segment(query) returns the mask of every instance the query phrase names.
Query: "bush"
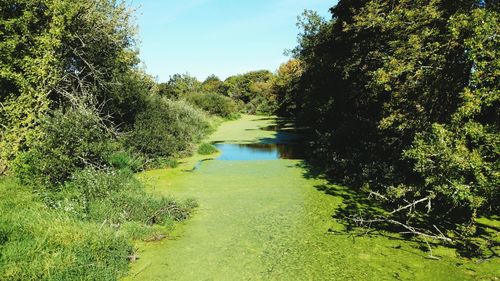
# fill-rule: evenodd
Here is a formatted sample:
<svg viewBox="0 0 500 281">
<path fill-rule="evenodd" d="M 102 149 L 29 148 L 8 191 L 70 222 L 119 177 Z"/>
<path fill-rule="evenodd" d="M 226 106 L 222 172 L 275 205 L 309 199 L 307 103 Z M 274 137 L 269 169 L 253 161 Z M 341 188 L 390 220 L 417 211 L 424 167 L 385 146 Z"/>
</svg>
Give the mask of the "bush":
<svg viewBox="0 0 500 281">
<path fill-rule="evenodd" d="M 63 183 L 76 171 L 89 166 L 101 167 L 106 165 L 105 159 L 110 153 L 110 149 L 109 140 L 114 136 L 103 122 L 99 115 L 90 110 L 79 108 L 81 109 L 70 110 L 66 112 L 60 111 L 55 111 L 53 115 L 45 119 L 41 125 L 41 130 L 43 133 L 43 137 L 33 144 L 31 149 L 18 155 L 14 161 L 13 170 L 22 183 L 34 186 L 40 185 L 45 186 L 56 186 Z"/>
<path fill-rule="evenodd" d="M 144 162 L 145 160 L 141 157 L 132 155 L 132 154 L 125 151 L 119 151 L 112 153 L 108 158 L 108 162 L 113 168 L 120 169 L 120 170 L 127 169 L 131 171 L 136 172 L 140 171 L 144 169 Z"/>
<path fill-rule="evenodd" d="M 161 157 L 157 158 L 151 160 L 153 161 L 148 162 L 146 166 L 148 170 L 149 169 L 153 169 L 172 168 L 176 168 L 179 164 L 179 163 L 175 158 L 167 157 Z"/>
<path fill-rule="evenodd" d="M 218 152 L 217 148 L 211 144 L 207 143 L 202 143 L 198 148 L 198 154 L 204 155 L 208 155 L 213 154 L 217 152 Z"/>
<path fill-rule="evenodd" d="M 228 119 L 235 119 L 239 117 L 237 106 L 236 102 L 229 98 L 217 93 L 193 93 L 186 96 L 186 100 L 191 104 L 206 111 L 211 114 L 216 115 Z"/>
<path fill-rule="evenodd" d="M 134 125 L 134 129 L 130 133 L 125 142 L 126 146 L 135 152 L 141 154 L 150 159 L 174 157 L 190 149 L 193 144 L 201 140 L 204 136 L 210 132 L 212 128 L 207 116 L 200 110 L 195 108 L 183 101 L 172 101 L 160 98 L 156 98 L 151 100 L 147 110 L 138 115 Z"/>
<path fill-rule="evenodd" d="M 137 180 L 129 170 L 113 171 L 102 171 L 87 169 L 75 173 L 72 177 L 71 181 L 67 182 L 60 193 L 51 193 L 50 205 L 63 210 L 84 219 L 101 223 L 106 222 L 110 224 L 121 224 L 127 222 L 138 222 L 144 225 L 163 224 L 171 220 L 179 221 L 188 218 L 191 209 L 195 207 L 195 203 L 191 201 L 180 203 L 172 199 L 152 195 L 146 192 L 143 185 Z"/>
</svg>

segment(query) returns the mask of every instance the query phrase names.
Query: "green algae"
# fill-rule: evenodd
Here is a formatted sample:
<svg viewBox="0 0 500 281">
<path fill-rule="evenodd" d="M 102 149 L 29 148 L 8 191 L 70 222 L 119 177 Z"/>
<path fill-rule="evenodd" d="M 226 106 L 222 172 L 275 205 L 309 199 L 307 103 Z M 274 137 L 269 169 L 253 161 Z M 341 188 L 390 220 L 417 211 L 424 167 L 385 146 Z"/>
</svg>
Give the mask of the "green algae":
<svg viewBox="0 0 500 281">
<path fill-rule="evenodd" d="M 183 160 L 178 168 L 151 171 L 141 174 L 141 179 L 149 183 L 151 191 L 180 198 L 194 198 L 201 204 L 192 219 L 178 226 L 168 239 L 159 242 L 138 244 L 140 258 L 132 267 L 128 280 L 498 280 L 500 273 L 500 264 L 498 258 L 479 262 L 459 257 L 453 249 L 438 246 L 433 252 L 440 260 L 428 259 L 428 253 L 422 251 L 415 242 L 403 240 L 396 234 L 382 233 L 375 235 L 356 237 L 345 231 L 343 225 L 331 217 L 344 202 L 342 195 L 348 192 L 347 188 L 331 185 L 322 179 L 310 178 L 298 160 L 220 161 L 204 161 L 194 173 L 191 168 L 207 157 L 198 155 Z M 218 130 L 208 141 L 222 141 L 247 143 L 269 141 L 282 137 L 276 132 L 256 129 L 274 125 L 274 118 L 243 116 L 240 120 L 223 123 Z M 332 191 L 330 196 L 324 192 L 325 186 Z"/>
</svg>

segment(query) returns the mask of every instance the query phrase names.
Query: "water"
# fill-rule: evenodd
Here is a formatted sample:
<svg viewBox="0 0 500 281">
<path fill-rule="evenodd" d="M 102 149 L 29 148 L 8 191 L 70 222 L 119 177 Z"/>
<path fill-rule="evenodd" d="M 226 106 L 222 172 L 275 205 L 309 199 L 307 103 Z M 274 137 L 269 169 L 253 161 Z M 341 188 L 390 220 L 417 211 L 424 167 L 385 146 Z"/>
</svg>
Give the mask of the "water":
<svg viewBox="0 0 500 281">
<path fill-rule="evenodd" d="M 304 149 L 303 145 L 294 143 L 272 144 L 260 144 L 262 143 L 244 144 L 217 143 L 214 144 L 221 153 L 221 155 L 215 160 L 265 160 L 288 159 L 304 159 Z"/>
<path fill-rule="evenodd" d="M 260 131 L 273 131 L 277 133 L 273 139 L 269 139 L 256 143 L 232 143 L 228 142 L 214 143 L 218 150 L 221 151 L 221 155 L 215 160 L 266 160 L 289 159 L 304 159 L 304 154 L 305 148 L 298 130 L 293 123 L 283 119 L 284 120 L 278 120 L 278 122 L 254 128 L 248 128 L 245 130 Z"/>
</svg>

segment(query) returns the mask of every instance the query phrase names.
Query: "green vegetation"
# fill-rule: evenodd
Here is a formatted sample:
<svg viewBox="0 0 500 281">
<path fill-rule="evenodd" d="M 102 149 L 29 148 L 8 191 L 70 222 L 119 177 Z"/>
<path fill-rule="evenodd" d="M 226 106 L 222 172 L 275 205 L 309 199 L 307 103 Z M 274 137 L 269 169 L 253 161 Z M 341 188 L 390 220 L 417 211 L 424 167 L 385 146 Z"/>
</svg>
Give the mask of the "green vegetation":
<svg viewBox="0 0 500 281">
<path fill-rule="evenodd" d="M 139 260 L 132 264 L 131 272 L 124 280 L 154 280 L 167 278 L 175 280 L 420 280 L 493 280 L 500 275 L 498 258 L 472 260 L 460 257 L 454 249 L 433 245 L 433 253 L 439 260 L 429 259 L 427 249 L 419 247 L 418 240 L 405 239 L 405 236 L 383 231 L 352 233 L 343 221 L 330 218 L 333 213 L 342 212 L 347 205 L 367 206 L 351 188 L 331 184 L 327 180 L 311 175 L 299 160 L 229 161 L 216 160 L 203 162 L 196 172 L 188 172 L 201 157 L 185 159 L 177 169 L 146 171 L 139 176 L 149 184 L 153 193 L 180 198 L 197 197 L 200 207 L 195 216 L 184 223 L 171 234 L 177 238 L 157 243 L 139 243 L 138 249 Z M 280 133 L 257 129 L 275 125 L 277 118 L 243 115 L 241 119 L 223 123 L 208 141 L 228 141 L 242 143 L 255 143 L 262 139 L 282 142 Z"/>
<path fill-rule="evenodd" d="M 68 280 L 72 279 L 87 280 L 113 280 L 127 271 L 128 257 L 133 253 L 133 247 L 124 236 L 116 236 L 116 231 L 105 225 L 87 222 L 73 217 L 65 212 L 48 209 L 27 189 L 19 186 L 12 180 L 3 179 L 0 183 L 1 198 L 0 203 L 0 235 L 1 239 L 0 274 L 0 279 L 5 280 Z"/>
<path fill-rule="evenodd" d="M 190 150 L 192 144 L 200 141 L 205 135 L 211 131 L 211 125 L 205 113 L 191 106 L 183 101 L 172 101 L 161 98 L 156 98 L 155 101 L 149 104 L 145 111 L 137 115 L 133 128 L 129 133 L 125 140 L 125 146 L 135 152 L 149 159 L 174 157 L 178 157 L 182 153 Z"/>
<path fill-rule="evenodd" d="M 198 148 L 198 154 L 203 155 L 210 155 L 218 152 L 217 148 L 213 145 L 208 143 L 202 143 Z"/>
<path fill-rule="evenodd" d="M 0 216 L 0 280 L 116 280 L 127 271 L 129 260 L 135 259 L 133 240 L 156 240 L 164 238 L 173 228 L 174 222 L 185 220 L 197 204 L 192 200 L 178 201 L 174 199 L 149 194 L 132 173 L 152 167 L 176 166 L 178 157 L 191 153 L 198 143 L 212 130 L 213 123 L 208 114 L 183 101 L 172 101 L 161 96 L 155 82 L 139 68 L 130 11 L 125 5 L 106 0 L 62 1 L 22 1 L 1 1 L 0 8 L 0 118 L 0 173 L 9 175 L 1 179 Z"/>
<path fill-rule="evenodd" d="M 116 280 L 127 274 L 128 263 L 137 258 L 134 242 L 160 240 L 177 231 L 186 230 L 186 238 L 165 242 L 166 248 L 150 244 L 133 272 L 140 278 L 166 274 L 174 279 L 230 279 L 237 272 L 244 280 L 256 277 L 264 279 L 498 279 L 498 226 L 500 174 L 500 72 L 500 8 L 496 1 L 394 0 L 339 1 L 331 10 L 332 18 L 327 20 L 308 10 L 300 20 L 299 45 L 290 53 L 294 56 L 275 72 L 260 69 L 221 80 L 213 74 L 202 82 L 187 74 L 174 74 L 167 83 L 158 83 L 140 67 L 132 14 L 125 2 L 110 0 L 2 0 L 0 6 L 0 280 Z M 311 158 L 305 163 L 297 160 L 209 162 L 206 155 L 218 153 L 212 142 L 224 141 L 266 144 L 290 140 L 290 117 L 307 130 Z M 198 204 L 192 197 L 199 199 L 203 211 L 181 230 L 174 227 L 188 218 Z M 276 120 L 287 121 L 287 132 L 263 131 L 264 127 L 279 127 Z M 224 119 L 223 127 L 208 137 Z M 427 255 L 440 260 L 422 259 Z"/>
<path fill-rule="evenodd" d="M 89 166 L 99 167 L 105 165 L 106 155 L 110 153 L 110 148 L 107 142 L 112 138 L 112 133 L 108 131 L 101 118 L 95 113 L 85 109 L 70 110 L 65 113 L 56 110 L 52 115 L 42 119 L 38 129 L 42 137 L 37 142 L 33 143 L 31 149 L 18 154 L 13 164 L 13 169 L 16 174 L 23 184 L 29 184 L 35 186 L 56 186 L 65 182 L 75 172 Z"/>
<path fill-rule="evenodd" d="M 476 222 L 478 217 L 498 214 L 500 177 L 499 130 L 500 107 L 499 80 L 499 5 L 494 1 L 340 1 L 332 10 L 332 20 L 326 20 L 307 10 L 299 23 L 303 30 L 299 37 L 299 45 L 293 52 L 295 57 L 303 63 L 303 73 L 288 86 L 289 91 L 281 91 L 278 100 L 286 101 L 282 113 L 298 117 L 298 122 L 311 127 L 314 152 L 310 162 L 320 167 L 336 181 L 359 189 L 387 211 L 379 212 L 353 209 L 345 216 L 358 224 L 392 223 L 401 231 L 409 231 L 422 237 L 422 233 L 447 241 L 452 240 L 466 248 L 480 247 L 471 237 L 480 235 L 481 231 Z M 491 241 L 483 241 L 487 244 L 496 245 Z"/>
<path fill-rule="evenodd" d="M 272 88 L 274 76 L 271 72 L 264 70 L 259 71 L 254 71 L 241 75 L 232 76 L 226 79 L 225 83 L 226 87 L 226 94 L 237 101 L 242 107 L 243 112 L 250 114 L 271 114 L 275 111 L 276 103 L 274 93 L 272 92 Z"/>
<path fill-rule="evenodd" d="M 173 99 L 185 99 L 190 103 L 214 115 L 222 117 L 226 119 L 234 119 L 238 117 L 238 112 L 249 114 L 273 114 L 278 107 L 276 91 L 280 88 L 274 84 L 279 83 L 283 84 L 285 79 L 290 79 L 286 73 L 276 75 L 266 70 L 254 71 L 239 75 L 228 77 L 225 81 L 221 81 L 217 76 L 213 75 L 209 76 L 205 81 L 201 82 L 188 74 L 176 74 L 172 76 L 168 82 L 159 84 L 159 91 L 160 95 Z M 278 83 L 275 79 L 281 79 Z"/>
<path fill-rule="evenodd" d="M 230 98 L 217 93 L 209 92 L 203 93 L 193 94 L 186 97 L 187 101 L 197 107 L 204 110 L 209 113 L 226 119 L 237 119 L 239 116 L 236 102 Z"/>
<path fill-rule="evenodd" d="M 129 153 L 125 151 L 115 151 L 108 157 L 107 161 L 112 168 L 120 170 L 128 169 L 129 171 L 136 172 L 143 170 L 144 159 L 140 158 L 141 157 L 134 156 Z"/>
</svg>

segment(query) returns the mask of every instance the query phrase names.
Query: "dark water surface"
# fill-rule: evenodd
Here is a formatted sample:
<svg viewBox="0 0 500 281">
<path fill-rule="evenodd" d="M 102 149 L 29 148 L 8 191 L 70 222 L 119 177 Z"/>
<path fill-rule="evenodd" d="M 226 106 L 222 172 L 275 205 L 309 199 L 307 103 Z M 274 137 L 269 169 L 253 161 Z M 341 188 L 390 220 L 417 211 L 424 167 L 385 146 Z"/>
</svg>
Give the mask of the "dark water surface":
<svg viewBox="0 0 500 281">
<path fill-rule="evenodd" d="M 295 143 L 271 144 L 262 144 L 260 143 L 246 144 L 216 143 L 214 144 L 221 153 L 221 155 L 215 160 L 264 160 L 287 159 L 304 159 L 304 149 L 303 145 Z"/>
<path fill-rule="evenodd" d="M 251 130 L 276 131 L 276 137 L 271 139 L 266 139 L 256 143 L 233 143 L 229 142 L 213 143 L 222 154 L 215 160 L 265 160 L 288 159 L 305 159 L 305 146 L 301 137 L 301 131 L 295 127 L 293 123 L 285 119 L 280 119 L 277 123 L 253 129 L 246 129 Z"/>
</svg>

